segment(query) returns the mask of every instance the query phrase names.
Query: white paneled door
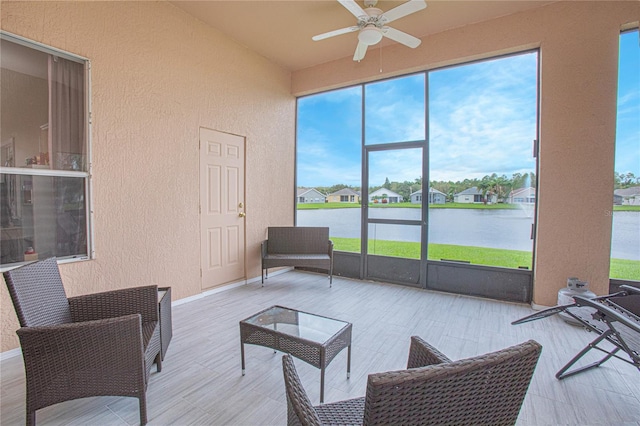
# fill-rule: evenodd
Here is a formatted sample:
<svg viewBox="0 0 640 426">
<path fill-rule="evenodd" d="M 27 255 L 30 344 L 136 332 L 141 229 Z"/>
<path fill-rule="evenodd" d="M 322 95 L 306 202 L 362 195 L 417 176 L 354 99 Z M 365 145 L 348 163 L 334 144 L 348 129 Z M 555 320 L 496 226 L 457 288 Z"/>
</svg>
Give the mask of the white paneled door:
<svg viewBox="0 0 640 426">
<path fill-rule="evenodd" d="M 227 283 L 245 279 L 245 141 L 244 137 L 202 128 L 200 132 L 200 211 L 201 233 L 201 277 L 203 290 Z"/>
</svg>

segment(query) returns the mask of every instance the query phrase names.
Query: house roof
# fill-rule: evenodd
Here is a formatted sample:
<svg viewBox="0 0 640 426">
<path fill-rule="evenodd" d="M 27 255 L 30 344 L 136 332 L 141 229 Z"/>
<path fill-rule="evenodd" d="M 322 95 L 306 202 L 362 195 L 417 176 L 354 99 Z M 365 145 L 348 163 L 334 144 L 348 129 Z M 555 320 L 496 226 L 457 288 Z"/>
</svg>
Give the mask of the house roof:
<svg viewBox="0 0 640 426">
<path fill-rule="evenodd" d="M 352 189 L 350 188 L 344 188 L 330 194 L 328 195 L 332 196 L 349 195 L 355 195 L 359 196 L 360 194 Z"/>
<path fill-rule="evenodd" d="M 357 34 L 350 34 L 314 42 L 312 36 L 355 25 L 357 19 L 336 1 L 318 0 L 292 1 L 199 1 L 173 0 L 173 5 L 225 34 L 237 42 L 275 63 L 291 71 L 295 71 L 347 57 L 352 58 L 357 42 Z M 392 27 L 419 38 L 476 23 L 540 7 L 555 2 L 542 0 L 494 1 L 428 1 L 426 9 L 394 21 Z M 381 1 L 375 6 L 385 12 L 403 4 L 405 0 Z M 385 38 L 378 46 L 397 46 L 395 42 Z M 364 8 L 363 1 L 357 0 L 360 7 Z"/>
<path fill-rule="evenodd" d="M 391 190 L 385 188 L 381 188 L 377 190 L 370 193 L 369 194 L 370 198 L 372 196 L 386 194 L 390 197 L 395 196 L 402 197 L 401 195 Z"/>
<path fill-rule="evenodd" d="M 304 195 L 310 192 L 315 192 L 319 194 L 324 197 L 325 195 L 316 189 L 314 188 L 297 188 L 297 197 L 299 197 Z"/>
<path fill-rule="evenodd" d="M 460 192 L 455 194 L 455 196 L 462 195 L 482 195 L 482 192 L 478 190 L 478 188 L 474 186 L 474 187 L 469 188 L 464 190 Z"/>
<path fill-rule="evenodd" d="M 429 193 L 434 193 L 441 194 L 446 196 L 446 194 L 434 188 L 429 188 Z M 420 194 L 422 193 L 422 189 L 420 189 L 410 194 L 411 196 L 415 195 Z"/>
<path fill-rule="evenodd" d="M 524 188 L 521 188 L 513 190 L 511 192 L 509 196 L 513 197 L 521 194 L 528 193 L 526 194 L 533 193 L 535 196 L 536 190 L 536 189 L 532 187 L 528 187 Z"/>
<path fill-rule="evenodd" d="M 631 197 L 640 195 L 640 186 L 634 186 L 628 188 L 618 189 L 614 190 L 614 194 L 617 195 L 624 197 Z"/>
</svg>

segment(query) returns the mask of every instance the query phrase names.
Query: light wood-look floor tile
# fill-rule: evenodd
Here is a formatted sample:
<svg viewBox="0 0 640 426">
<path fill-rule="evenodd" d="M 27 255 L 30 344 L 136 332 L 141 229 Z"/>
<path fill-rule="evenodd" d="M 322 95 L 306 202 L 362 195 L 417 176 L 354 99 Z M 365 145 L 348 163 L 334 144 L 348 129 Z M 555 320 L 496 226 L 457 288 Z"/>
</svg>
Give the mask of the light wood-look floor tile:
<svg viewBox="0 0 640 426">
<path fill-rule="evenodd" d="M 325 275 L 293 271 L 270 277 L 262 288 L 259 283 L 248 284 L 173 307 L 174 335 L 160 374 L 152 370 L 148 391 L 148 425 L 286 425 L 286 404 L 281 368 L 281 354 L 259 346 L 246 345 L 246 376 L 241 376 L 238 322 L 258 311 L 276 304 L 353 322 L 351 378 L 346 378 L 346 349 L 326 368 L 325 401 L 330 402 L 364 395 L 367 376 L 371 372 L 401 369 L 406 366 L 410 335 L 420 335 L 454 360 L 493 351 L 533 338 L 543 345 L 543 351 L 518 421 L 519 425 L 640 425 L 640 371 L 620 360 L 611 360 L 600 368 L 560 381 L 555 379 L 555 372 L 596 336 L 554 317 L 518 326 L 509 325 L 512 321 L 533 312 L 529 306 L 427 291 L 395 285 L 336 278 L 330 289 Z M 139 419 L 137 400 L 131 398 L 97 397 L 63 403 L 37 411 L 37 425 L 136 425 Z M 0 363 L 0 424 L 5 425 L 24 424 L 24 376 L 21 356 Z M 313 403 L 319 403 L 320 371 L 295 359 L 302 381 Z"/>
</svg>

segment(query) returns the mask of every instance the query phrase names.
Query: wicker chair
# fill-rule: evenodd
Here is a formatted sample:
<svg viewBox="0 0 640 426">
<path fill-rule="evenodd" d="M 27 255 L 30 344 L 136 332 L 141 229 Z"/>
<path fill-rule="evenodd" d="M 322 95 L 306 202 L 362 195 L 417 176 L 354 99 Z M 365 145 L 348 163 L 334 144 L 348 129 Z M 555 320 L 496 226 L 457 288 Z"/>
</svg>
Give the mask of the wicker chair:
<svg viewBox="0 0 640 426">
<path fill-rule="evenodd" d="M 492 353 L 458 361 L 452 361 L 420 338 L 412 337 L 407 370 L 379 373 L 369 375 L 365 397 L 317 406 L 313 407 L 303 388 L 290 355 L 283 355 L 283 367 L 288 409 L 288 425 L 380 425 L 397 424 L 502 425 L 515 424 L 541 351 L 541 346 L 533 340 Z"/>
<path fill-rule="evenodd" d="M 23 266 L 3 273 L 21 327 L 17 331 L 20 340 L 26 375 L 26 425 L 35 425 L 36 410 L 65 401 L 92 396 L 125 396 L 139 398 L 140 424 L 147 423 L 146 388 L 152 364 L 156 361 L 157 371 L 161 371 L 160 334 L 158 323 L 158 299 L 156 286 L 147 286 L 67 298 L 55 257 Z"/>
</svg>

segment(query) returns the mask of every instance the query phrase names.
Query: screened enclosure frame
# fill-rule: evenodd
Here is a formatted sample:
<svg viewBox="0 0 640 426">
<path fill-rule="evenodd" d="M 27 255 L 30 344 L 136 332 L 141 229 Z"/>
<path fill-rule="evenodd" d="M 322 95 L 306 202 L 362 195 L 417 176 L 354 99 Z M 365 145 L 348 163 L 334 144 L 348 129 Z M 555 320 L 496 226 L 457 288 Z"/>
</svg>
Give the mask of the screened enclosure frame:
<svg viewBox="0 0 640 426">
<path fill-rule="evenodd" d="M 535 138 L 532 142 L 535 162 L 535 188 L 538 188 L 539 163 L 537 153 L 539 144 L 540 112 L 540 49 L 531 49 L 447 66 L 344 87 L 361 87 L 361 162 L 360 253 L 334 251 L 334 274 L 360 279 L 389 282 L 423 288 L 525 303 L 531 303 L 533 290 L 533 269 L 513 268 L 472 264 L 442 260 L 429 260 L 429 206 L 428 197 L 424 195 L 430 186 L 429 149 L 429 77 L 432 72 L 455 67 L 532 53 L 536 53 L 535 112 Z M 366 144 L 366 86 L 413 75 L 424 75 L 424 140 Z M 423 195 L 419 220 L 369 218 L 369 189 L 370 153 L 416 148 L 422 149 L 422 183 Z M 400 258 L 368 254 L 369 224 L 420 226 L 420 259 Z M 538 199 L 537 195 L 534 206 L 536 214 L 531 232 L 532 247 L 530 264 L 535 265 L 535 241 Z M 298 168 L 297 161 L 294 170 L 294 193 L 297 186 Z M 297 207 L 294 201 L 294 217 L 297 225 Z"/>
</svg>

